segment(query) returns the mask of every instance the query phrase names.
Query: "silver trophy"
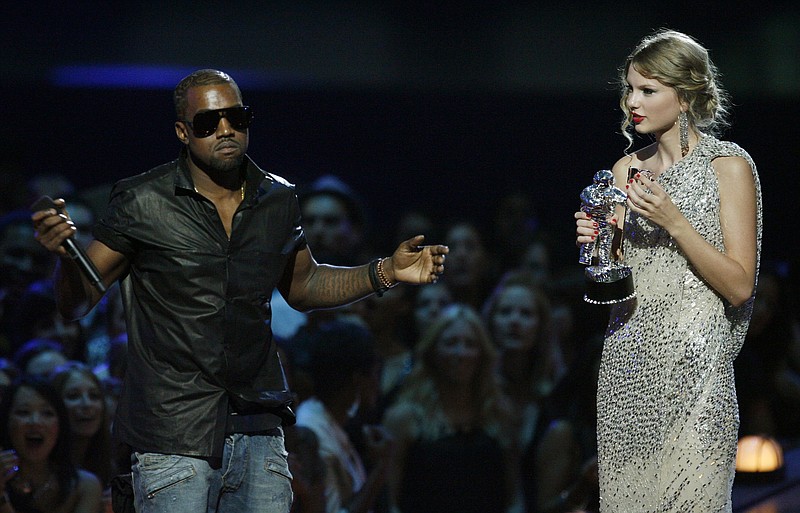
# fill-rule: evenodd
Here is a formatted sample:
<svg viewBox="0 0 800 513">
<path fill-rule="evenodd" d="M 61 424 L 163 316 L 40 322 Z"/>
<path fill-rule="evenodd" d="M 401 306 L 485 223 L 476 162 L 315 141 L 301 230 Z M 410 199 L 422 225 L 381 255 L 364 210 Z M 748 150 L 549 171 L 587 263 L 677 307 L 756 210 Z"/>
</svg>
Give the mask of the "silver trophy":
<svg viewBox="0 0 800 513">
<path fill-rule="evenodd" d="M 627 194 L 615 186 L 614 174 L 608 170 L 601 170 L 594 174 L 593 183 L 581 192 L 581 211 L 587 213 L 598 225 L 598 233 L 594 241 L 581 245 L 579 263 L 585 265 L 586 289 L 584 300 L 594 304 L 612 304 L 627 300 L 635 296 L 632 272 L 631 268 L 620 263 L 612 253 L 615 227 L 608 223 L 608 219 L 614 212 L 617 205 L 625 205 Z"/>
</svg>

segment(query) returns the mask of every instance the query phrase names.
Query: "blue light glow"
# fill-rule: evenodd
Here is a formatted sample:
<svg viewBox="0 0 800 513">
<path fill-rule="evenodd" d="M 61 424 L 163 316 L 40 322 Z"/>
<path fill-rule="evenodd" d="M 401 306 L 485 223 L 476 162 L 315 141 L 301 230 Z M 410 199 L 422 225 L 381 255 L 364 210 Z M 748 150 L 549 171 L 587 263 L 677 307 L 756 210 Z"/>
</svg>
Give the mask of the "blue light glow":
<svg viewBox="0 0 800 513">
<path fill-rule="evenodd" d="M 91 88 L 132 88 L 155 89 L 172 89 L 184 77 L 199 68 L 193 67 L 179 67 L 144 65 L 69 65 L 54 68 L 50 74 L 51 84 L 60 87 Z M 283 73 L 252 70 L 239 70 L 221 69 L 231 75 L 240 87 L 251 90 L 306 86 L 314 82 L 306 77 L 291 76 Z"/>
</svg>

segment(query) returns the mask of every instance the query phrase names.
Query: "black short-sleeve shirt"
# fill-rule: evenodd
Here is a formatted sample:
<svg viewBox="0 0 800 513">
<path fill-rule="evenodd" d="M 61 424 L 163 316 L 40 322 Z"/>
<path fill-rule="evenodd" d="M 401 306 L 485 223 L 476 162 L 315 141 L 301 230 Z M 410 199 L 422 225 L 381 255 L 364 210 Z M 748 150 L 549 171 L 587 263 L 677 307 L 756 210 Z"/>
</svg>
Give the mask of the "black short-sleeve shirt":
<svg viewBox="0 0 800 513">
<path fill-rule="evenodd" d="M 181 158 L 115 184 L 106 214 L 94 228 L 94 238 L 128 258 L 131 267 L 121 283 L 128 333 L 127 371 L 114 425 L 116 436 L 136 450 L 205 457 L 222 457 L 226 418 L 232 404 L 252 406 L 251 414 L 267 410 L 271 398 L 285 389 L 285 382 L 270 328 L 270 297 L 293 254 L 306 243 L 294 186 L 277 176 L 264 172 L 247 158 L 245 197 L 234 216 L 229 240 L 214 205 L 195 191 L 183 152 Z"/>
</svg>

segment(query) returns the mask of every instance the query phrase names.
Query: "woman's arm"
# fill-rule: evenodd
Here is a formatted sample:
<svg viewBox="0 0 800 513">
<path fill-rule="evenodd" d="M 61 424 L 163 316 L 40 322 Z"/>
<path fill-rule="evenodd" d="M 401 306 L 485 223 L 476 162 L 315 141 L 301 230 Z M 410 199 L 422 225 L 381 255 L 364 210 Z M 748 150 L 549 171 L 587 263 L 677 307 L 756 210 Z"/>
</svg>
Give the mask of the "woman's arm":
<svg viewBox="0 0 800 513">
<path fill-rule="evenodd" d="M 628 184 L 628 207 L 667 230 L 691 263 L 709 285 L 734 306 L 739 306 L 751 297 L 755 286 L 757 251 L 756 222 L 756 190 L 752 169 L 742 157 L 722 157 L 712 162 L 719 181 L 720 207 L 720 222 L 723 234 L 724 252 L 719 251 L 701 236 L 678 209 L 658 183 L 642 176 Z M 648 188 L 653 193 L 645 193 Z"/>
</svg>

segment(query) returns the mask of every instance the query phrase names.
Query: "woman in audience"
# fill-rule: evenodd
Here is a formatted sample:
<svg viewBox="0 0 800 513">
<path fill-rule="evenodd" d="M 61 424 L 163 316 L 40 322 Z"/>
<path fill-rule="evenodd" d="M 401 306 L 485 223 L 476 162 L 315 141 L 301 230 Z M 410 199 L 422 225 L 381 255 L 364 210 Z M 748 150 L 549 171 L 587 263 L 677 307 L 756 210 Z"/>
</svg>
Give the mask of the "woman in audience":
<svg viewBox="0 0 800 513">
<path fill-rule="evenodd" d="M 70 430 L 66 411 L 57 393 L 49 382 L 41 378 L 24 375 L 4 396 L 0 408 L 0 501 L 0 513 L 98 513 L 102 510 L 101 485 L 97 477 L 87 471 L 76 468 L 70 458 Z"/>
<path fill-rule="evenodd" d="M 547 397 L 561 373 L 561 358 L 558 348 L 549 334 L 550 308 L 548 298 L 528 272 L 510 272 L 503 277 L 484 306 L 483 315 L 490 334 L 499 352 L 498 374 L 503 390 L 513 403 L 514 410 L 518 416 L 519 431 L 516 443 L 522 449 L 528 446 L 534 433 L 543 400 Z"/>
<path fill-rule="evenodd" d="M 453 295 L 448 286 L 446 280 L 445 276 L 437 282 L 423 287 L 414 288 L 413 319 L 415 338 L 415 343 L 427 329 L 431 325 L 438 319 L 438 317 L 445 307 L 453 303 Z"/>
<path fill-rule="evenodd" d="M 75 465 L 91 472 L 99 478 L 104 487 L 108 487 L 111 477 L 113 477 L 109 421 L 103 389 L 99 380 L 89 368 L 78 362 L 70 362 L 60 367 L 56 368 L 50 379 L 63 401 L 67 411 L 71 432 L 71 450 L 72 460 Z"/>
<path fill-rule="evenodd" d="M 405 513 L 480 513 L 505 511 L 513 499 L 515 473 L 512 456 L 509 403 L 503 396 L 494 373 L 495 350 L 479 316 L 472 308 L 463 304 L 454 304 L 447 307 L 422 337 L 416 348 L 414 366 L 395 403 L 386 413 L 384 424 L 393 436 L 396 450 L 389 478 L 391 503 L 395 511 Z"/>
</svg>

